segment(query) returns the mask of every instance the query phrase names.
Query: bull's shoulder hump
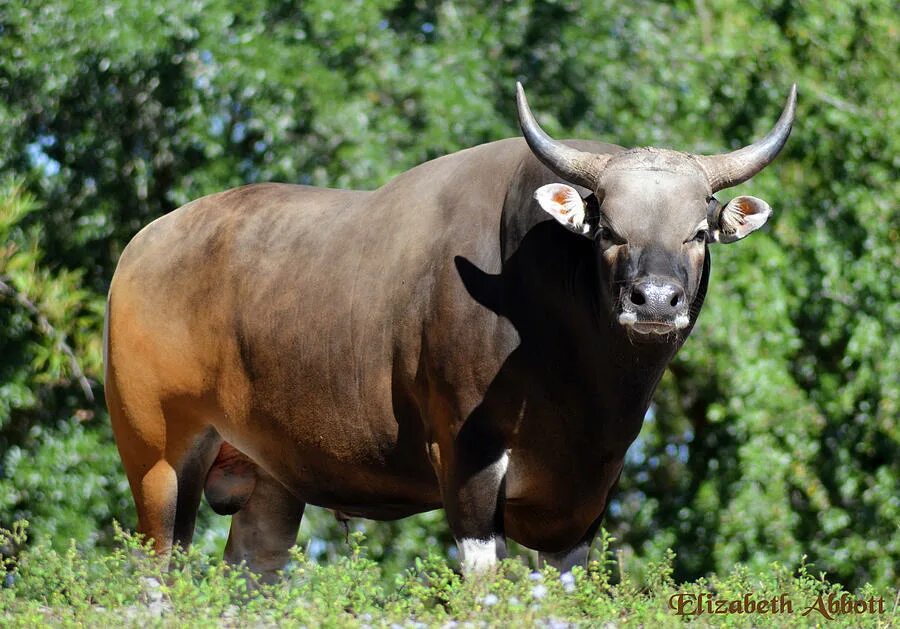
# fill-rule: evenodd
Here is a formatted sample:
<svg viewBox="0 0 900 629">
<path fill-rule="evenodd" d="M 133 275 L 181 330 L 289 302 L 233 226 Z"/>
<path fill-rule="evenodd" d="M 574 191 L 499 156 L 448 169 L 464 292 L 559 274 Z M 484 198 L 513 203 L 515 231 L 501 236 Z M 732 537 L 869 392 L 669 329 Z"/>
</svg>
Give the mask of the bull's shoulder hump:
<svg viewBox="0 0 900 629">
<path fill-rule="evenodd" d="M 483 180 L 493 186 L 506 177 L 512 177 L 522 163 L 529 161 L 537 161 L 523 138 L 515 137 L 490 142 L 448 154 L 423 163 L 396 176 L 376 192 L 382 193 L 400 190 L 406 193 L 412 190 L 422 189 L 435 190 L 443 186 L 455 188 L 462 184 Z M 588 140 L 571 139 L 563 142 L 580 150 L 606 154 L 615 153 L 624 150 L 621 146 Z"/>
</svg>

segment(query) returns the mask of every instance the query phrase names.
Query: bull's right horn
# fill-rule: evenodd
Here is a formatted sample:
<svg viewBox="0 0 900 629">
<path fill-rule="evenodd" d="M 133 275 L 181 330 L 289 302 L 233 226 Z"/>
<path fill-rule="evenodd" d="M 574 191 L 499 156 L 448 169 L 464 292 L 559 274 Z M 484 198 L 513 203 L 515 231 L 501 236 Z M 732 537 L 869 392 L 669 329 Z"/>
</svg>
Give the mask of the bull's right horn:
<svg viewBox="0 0 900 629">
<path fill-rule="evenodd" d="M 577 150 L 553 139 L 544 132 L 537 123 L 529 107 L 521 83 L 517 81 L 517 102 L 519 123 L 525 139 L 535 156 L 556 174 L 570 182 L 580 185 L 592 191 L 596 190 L 599 176 L 610 157 Z"/>
<path fill-rule="evenodd" d="M 714 192 L 737 185 L 749 179 L 759 172 L 775 159 L 786 142 L 790 134 L 795 115 L 797 94 L 796 84 L 793 84 L 783 111 L 772 130 L 762 139 L 752 144 L 729 153 L 710 156 L 694 156 L 707 175 L 711 189 Z"/>
</svg>

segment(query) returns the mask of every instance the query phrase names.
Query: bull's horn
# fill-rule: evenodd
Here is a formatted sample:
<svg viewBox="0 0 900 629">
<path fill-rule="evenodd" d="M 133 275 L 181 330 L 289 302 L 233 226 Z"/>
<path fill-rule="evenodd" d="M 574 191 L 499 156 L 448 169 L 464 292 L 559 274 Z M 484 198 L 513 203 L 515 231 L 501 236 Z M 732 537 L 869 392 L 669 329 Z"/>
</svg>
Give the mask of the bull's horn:
<svg viewBox="0 0 900 629">
<path fill-rule="evenodd" d="M 519 123 L 525 139 L 535 156 L 560 177 L 594 191 L 600 174 L 610 156 L 580 151 L 554 140 L 543 131 L 537 123 L 528 105 L 521 83 L 517 82 L 517 102 Z"/>
<path fill-rule="evenodd" d="M 796 84 L 793 84 L 785 106 L 773 129 L 762 139 L 750 145 L 729 153 L 711 156 L 695 156 L 707 174 L 710 186 L 713 192 L 737 185 L 749 179 L 771 163 L 782 149 L 790 134 L 795 115 L 796 103 Z"/>
</svg>

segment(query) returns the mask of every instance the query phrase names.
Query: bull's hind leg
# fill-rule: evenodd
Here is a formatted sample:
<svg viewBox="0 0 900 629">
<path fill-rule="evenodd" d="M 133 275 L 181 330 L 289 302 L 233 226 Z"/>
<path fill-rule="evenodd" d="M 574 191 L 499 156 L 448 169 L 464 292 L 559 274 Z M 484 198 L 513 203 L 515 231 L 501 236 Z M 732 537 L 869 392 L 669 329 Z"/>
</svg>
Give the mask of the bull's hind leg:
<svg viewBox="0 0 900 629">
<path fill-rule="evenodd" d="M 166 557 L 176 543 L 184 547 L 190 544 L 206 472 L 218 448 L 218 437 L 214 431 L 202 429 L 176 408 L 152 401 L 143 396 L 121 394 L 112 369 L 107 377 L 106 394 L 113 431 L 135 502 L 138 519 L 138 532 L 153 542 L 154 549 L 159 556 Z"/>
<path fill-rule="evenodd" d="M 177 493 L 175 519 L 173 530 L 173 542 L 184 549 L 191 545 L 205 480 L 222 440 L 213 428 L 207 428 L 196 437 L 176 470 L 177 482 Z"/>
<path fill-rule="evenodd" d="M 277 577 L 277 573 L 288 562 L 290 549 L 295 543 L 304 505 L 248 457 L 228 443 L 224 441 L 206 477 L 205 490 L 207 501 L 215 512 L 221 515 L 233 515 L 229 536 L 225 551 L 225 560 L 231 564 L 245 563 L 248 569 L 261 575 L 264 582 L 273 582 Z"/>
<path fill-rule="evenodd" d="M 255 470 L 256 481 L 249 499 L 233 516 L 225 553 L 225 560 L 233 565 L 244 562 L 249 570 L 260 575 L 263 583 L 271 583 L 277 580 L 279 571 L 286 565 L 290 557 L 290 550 L 295 544 L 305 504 L 301 502 L 282 485 L 257 466 Z"/>
</svg>

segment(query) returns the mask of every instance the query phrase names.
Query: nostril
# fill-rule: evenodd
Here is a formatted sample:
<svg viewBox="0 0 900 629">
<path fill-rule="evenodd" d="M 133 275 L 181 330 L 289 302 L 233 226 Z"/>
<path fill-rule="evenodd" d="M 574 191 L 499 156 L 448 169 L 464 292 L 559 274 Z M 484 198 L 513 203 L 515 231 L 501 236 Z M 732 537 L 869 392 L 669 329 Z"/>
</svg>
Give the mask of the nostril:
<svg viewBox="0 0 900 629">
<path fill-rule="evenodd" d="M 680 300 L 680 294 L 676 293 L 671 299 L 669 303 L 672 307 L 676 307 L 679 304 Z"/>
<path fill-rule="evenodd" d="M 636 287 L 632 289 L 631 296 L 631 300 L 634 305 L 640 306 L 645 304 L 646 300 L 644 294 Z"/>
</svg>

